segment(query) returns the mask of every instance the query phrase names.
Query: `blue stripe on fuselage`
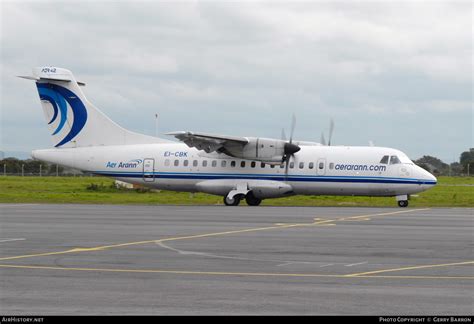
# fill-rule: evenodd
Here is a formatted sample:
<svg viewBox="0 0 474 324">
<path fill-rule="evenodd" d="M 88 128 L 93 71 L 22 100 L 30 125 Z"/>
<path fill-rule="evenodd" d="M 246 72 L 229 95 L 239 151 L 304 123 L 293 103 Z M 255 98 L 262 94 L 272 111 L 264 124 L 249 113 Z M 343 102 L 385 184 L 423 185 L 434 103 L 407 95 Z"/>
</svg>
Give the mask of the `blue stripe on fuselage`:
<svg viewBox="0 0 474 324">
<path fill-rule="evenodd" d="M 234 179 L 257 180 L 289 181 L 296 182 L 327 182 L 350 183 L 381 183 L 404 184 L 417 184 L 436 185 L 436 181 L 422 179 L 408 178 L 403 178 L 350 176 L 319 176 L 297 175 L 289 175 L 286 178 L 284 175 L 266 174 L 239 174 L 217 173 L 193 173 L 153 172 L 154 176 L 159 179 L 188 179 L 199 180 L 222 179 Z M 95 174 L 112 177 L 129 178 L 143 178 L 143 172 L 112 171 L 91 171 Z M 148 175 L 152 173 L 147 173 Z"/>
</svg>

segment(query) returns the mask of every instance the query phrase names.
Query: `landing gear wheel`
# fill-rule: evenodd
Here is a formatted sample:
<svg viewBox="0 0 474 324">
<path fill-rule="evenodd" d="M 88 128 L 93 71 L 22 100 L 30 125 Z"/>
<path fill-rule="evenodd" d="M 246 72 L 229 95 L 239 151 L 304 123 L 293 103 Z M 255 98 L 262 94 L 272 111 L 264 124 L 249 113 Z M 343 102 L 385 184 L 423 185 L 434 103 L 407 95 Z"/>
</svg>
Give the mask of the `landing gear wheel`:
<svg viewBox="0 0 474 324">
<path fill-rule="evenodd" d="M 228 198 L 226 195 L 223 200 L 224 200 L 224 204 L 227 206 L 238 206 L 240 202 L 241 198 L 239 195 L 237 195 L 232 198 Z"/>
<path fill-rule="evenodd" d="M 257 206 L 261 204 L 262 200 L 262 199 L 257 198 L 251 193 L 253 192 L 249 192 L 246 196 L 245 198 L 248 205 L 251 206 Z"/>
<path fill-rule="evenodd" d="M 398 201 L 398 206 L 403 208 L 408 206 L 408 200 L 402 200 Z"/>
</svg>

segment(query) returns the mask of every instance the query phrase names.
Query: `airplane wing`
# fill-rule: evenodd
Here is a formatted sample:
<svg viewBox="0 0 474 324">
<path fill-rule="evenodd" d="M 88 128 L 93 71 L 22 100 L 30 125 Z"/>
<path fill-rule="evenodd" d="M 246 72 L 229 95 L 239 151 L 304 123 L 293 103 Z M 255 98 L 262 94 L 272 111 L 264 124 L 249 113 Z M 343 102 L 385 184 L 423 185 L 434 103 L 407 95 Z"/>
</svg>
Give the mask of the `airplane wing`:
<svg viewBox="0 0 474 324">
<path fill-rule="evenodd" d="M 199 150 L 203 150 L 207 153 L 215 152 L 225 152 L 227 147 L 237 147 L 242 148 L 249 143 L 249 139 L 245 137 L 241 137 L 224 135 L 218 135 L 206 133 L 197 132 L 181 131 L 176 132 L 170 132 L 165 135 L 171 135 L 183 142 L 188 146 L 197 148 Z"/>
</svg>

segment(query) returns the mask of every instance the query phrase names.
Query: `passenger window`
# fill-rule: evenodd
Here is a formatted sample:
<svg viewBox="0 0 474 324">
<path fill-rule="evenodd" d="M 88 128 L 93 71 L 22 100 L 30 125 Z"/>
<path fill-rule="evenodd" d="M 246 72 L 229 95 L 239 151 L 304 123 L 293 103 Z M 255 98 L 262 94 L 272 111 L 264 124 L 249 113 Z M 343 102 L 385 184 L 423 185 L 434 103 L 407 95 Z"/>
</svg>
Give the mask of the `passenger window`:
<svg viewBox="0 0 474 324">
<path fill-rule="evenodd" d="M 212 162 L 212 167 L 216 167 L 217 166 L 217 162 L 218 161 L 214 160 Z"/>
<path fill-rule="evenodd" d="M 189 162 L 188 160 L 184 160 L 183 162 L 183 166 L 186 167 L 188 166 Z"/>
<path fill-rule="evenodd" d="M 221 163 L 221 167 L 224 167 L 222 168 L 226 167 L 226 160 L 222 160 Z"/>
<path fill-rule="evenodd" d="M 246 163 L 244 162 L 246 161 L 241 161 L 240 166 L 243 168 L 245 168 Z"/>
<path fill-rule="evenodd" d="M 174 160 L 174 166 L 179 166 L 179 160 L 175 159 L 177 160 Z"/>
<path fill-rule="evenodd" d="M 304 167 L 304 162 L 300 162 L 299 165 L 299 169 L 303 169 Z"/>
<path fill-rule="evenodd" d="M 330 163 L 329 165 L 329 169 L 332 169 L 330 170 L 334 169 L 334 163 Z"/>
<path fill-rule="evenodd" d="M 231 161 L 231 167 L 235 167 L 236 165 L 236 161 Z"/>
<path fill-rule="evenodd" d="M 294 167 L 294 162 L 290 162 L 289 164 L 289 168 L 293 169 Z"/>
<path fill-rule="evenodd" d="M 385 155 L 380 161 L 379 163 L 382 164 L 388 164 L 389 160 L 389 156 L 387 155 Z"/>
<path fill-rule="evenodd" d="M 168 159 L 166 159 L 164 165 L 166 166 L 170 166 L 170 160 Z"/>
<path fill-rule="evenodd" d="M 193 167 L 197 167 L 198 166 L 198 162 L 199 161 L 195 160 L 193 162 Z"/>
<path fill-rule="evenodd" d="M 255 168 L 256 164 L 255 160 L 254 162 L 253 160 L 251 163 L 251 168 Z"/>
<path fill-rule="evenodd" d="M 266 164 L 262 162 L 261 164 L 261 168 L 265 168 L 266 165 L 264 165 Z"/>
<path fill-rule="evenodd" d="M 319 164 L 319 168 L 320 170 L 324 169 L 324 162 L 320 162 Z"/>
<path fill-rule="evenodd" d="M 311 162 L 309 164 L 309 169 L 313 169 L 314 168 L 314 164 L 315 163 Z"/>
<path fill-rule="evenodd" d="M 207 167 L 207 163 L 208 161 L 207 160 L 203 160 L 202 162 L 202 166 L 205 167 Z"/>
<path fill-rule="evenodd" d="M 283 163 L 281 164 L 280 165 L 281 170 L 282 169 L 285 168 L 285 164 Z"/>
<path fill-rule="evenodd" d="M 400 164 L 401 162 L 398 157 L 394 155 L 395 156 L 391 156 L 390 161 L 391 166 L 393 164 Z"/>
<path fill-rule="evenodd" d="M 275 168 L 275 165 L 271 164 L 273 165 L 270 165 L 271 168 Z"/>
</svg>

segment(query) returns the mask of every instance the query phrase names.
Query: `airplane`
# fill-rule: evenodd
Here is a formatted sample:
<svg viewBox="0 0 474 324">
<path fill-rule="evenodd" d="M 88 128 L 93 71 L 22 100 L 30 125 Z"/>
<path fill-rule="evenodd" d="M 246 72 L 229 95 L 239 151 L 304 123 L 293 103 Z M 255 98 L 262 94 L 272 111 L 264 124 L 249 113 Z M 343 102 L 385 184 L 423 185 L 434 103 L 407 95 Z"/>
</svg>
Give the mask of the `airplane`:
<svg viewBox="0 0 474 324">
<path fill-rule="evenodd" d="M 292 119 L 290 139 L 279 139 L 222 135 L 187 131 L 172 132 L 167 134 L 176 138 L 178 142 L 129 131 L 115 123 L 87 100 L 81 88 L 85 83 L 77 81 L 70 70 L 57 67 L 39 67 L 33 69 L 33 75 L 19 77 L 35 81 L 46 120 L 51 130 L 54 148 L 33 150 L 31 155 L 34 159 L 78 169 L 96 175 L 104 176 L 130 183 L 158 189 L 187 192 L 201 192 L 221 196 L 226 206 L 237 206 L 244 198 L 249 206 L 259 206 L 264 199 L 301 195 L 384 196 L 394 196 L 399 207 L 407 207 L 410 196 L 436 186 L 437 180 L 433 175 L 416 165 L 402 151 L 392 148 L 369 146 L 343 146 L 292 140 L 296 118 Z"/>
</svg>

